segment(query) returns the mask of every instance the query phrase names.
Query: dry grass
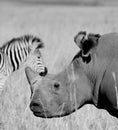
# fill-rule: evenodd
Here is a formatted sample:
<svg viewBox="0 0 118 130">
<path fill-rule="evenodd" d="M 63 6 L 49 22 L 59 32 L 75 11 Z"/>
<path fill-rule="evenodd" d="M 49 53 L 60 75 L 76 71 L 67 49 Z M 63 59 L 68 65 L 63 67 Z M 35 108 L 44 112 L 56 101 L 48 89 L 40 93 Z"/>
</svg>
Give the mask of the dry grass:
<svg viewBox="0 0 118 130">
<path fill-rule="evenodd" d="M 82 30 L 86 30 L 90 32 L 100 33 L 102 34 L 108 32 L 114 31 L 118 32 L 118 8 L 104 7 L 66 7 L 56 7 L 48 6 L 50 7 L 42 6 L 21 6 L 4 5 L 0 4 L 0 29 L 1 45 L 6 41 L 13 37 L 21 35 L 26 33 L 30 33 L 35 34 L 42 38 L 45 43 L 45 48 L 42 52 L 45 62 L 48 68 L 50 73 L 56 73 L 60 71 L 69 63 L 78 50 L 78 49 L 74 43 L 73 38 L 78 31 Z M 99 110 L 95 108 L 95 107 L 91 105 L 87 105 L 71 115 L 70 116 L 58 119 L 51 119 L 47 120 L 35 117 L 29 109 L 30 93 L 29 85 L 26 79 L 24 71 L 24 66 L 19 71 L 15 72 L 10 78 L 5 85 L 5 88 L 3 92 L 0 97 L 0 130 L 61 130 L 118 130 L 118 120 L 112 117 L 104 110 Z"/>
</svg>

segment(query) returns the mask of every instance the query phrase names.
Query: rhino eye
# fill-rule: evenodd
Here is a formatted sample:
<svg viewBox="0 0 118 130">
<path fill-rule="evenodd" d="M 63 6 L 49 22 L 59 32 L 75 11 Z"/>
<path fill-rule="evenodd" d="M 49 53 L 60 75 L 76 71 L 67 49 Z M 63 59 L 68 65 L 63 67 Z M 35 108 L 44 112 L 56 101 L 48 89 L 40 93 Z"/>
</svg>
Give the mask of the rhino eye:
<svg viewBox="0 0 118 130">
<path fill-rule="evenodd" d="M 57 90 L 59 90 L 60 86 L 60 84 L 58 83 L 54 83 L 54 88 Z"/>
</svg>

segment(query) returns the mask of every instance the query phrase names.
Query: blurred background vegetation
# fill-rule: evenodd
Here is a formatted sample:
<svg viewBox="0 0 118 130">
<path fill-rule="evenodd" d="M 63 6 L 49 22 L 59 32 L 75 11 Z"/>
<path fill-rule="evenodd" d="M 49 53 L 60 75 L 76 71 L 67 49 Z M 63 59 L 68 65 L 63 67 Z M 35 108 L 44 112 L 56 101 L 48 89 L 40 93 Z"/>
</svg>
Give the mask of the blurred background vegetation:
<svg viewBox="0 0 118 130">
<path fill-rule="evenodd" d="M 0 0 L 2 1 L 19 3 L 30 4 L 40 4 L 55 5 L 74 5 L 79 6 L 77 5 L 81 6 L 79 5 L 95 6 L 99 6 L 103 5 L 105 6 L 112 5 L 116 5 L 114 6 L 118 5 L 118 0 Z"/>
</svg>

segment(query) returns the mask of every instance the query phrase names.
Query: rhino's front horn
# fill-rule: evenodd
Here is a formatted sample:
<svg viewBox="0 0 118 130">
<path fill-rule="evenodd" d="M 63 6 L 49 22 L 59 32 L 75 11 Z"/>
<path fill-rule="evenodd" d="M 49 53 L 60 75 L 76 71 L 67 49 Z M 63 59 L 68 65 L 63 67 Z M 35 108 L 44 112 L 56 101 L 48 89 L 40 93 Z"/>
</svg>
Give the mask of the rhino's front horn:
<svg viewBox="0 0 118 130">
<path fill-rule="evenodd" d="M 33 80 L 38 76 L 39 77 L 38 73 L 34 71 L 29 67 L 26 67 L 25 70 L 26 76 L 30 85 L 32 85 Z"/>
</svg>

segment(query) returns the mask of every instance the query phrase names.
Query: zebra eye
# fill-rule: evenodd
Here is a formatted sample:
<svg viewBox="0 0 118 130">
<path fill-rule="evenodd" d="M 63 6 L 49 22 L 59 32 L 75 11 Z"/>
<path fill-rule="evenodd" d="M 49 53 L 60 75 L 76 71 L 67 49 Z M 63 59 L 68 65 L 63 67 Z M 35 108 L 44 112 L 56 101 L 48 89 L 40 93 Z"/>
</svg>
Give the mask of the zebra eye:
<svg viewBox="0 0 118 130">
<path fill-rule="evenodd" d="M 38 38 L 35 38 L 31 41 L 34 42 L 40 42 L 42 41 Z"/>
<path fill-rule="evenodd" d="M 36 42 L 41 42 L 40 39 L 36 39 Z"/>
</svg>

